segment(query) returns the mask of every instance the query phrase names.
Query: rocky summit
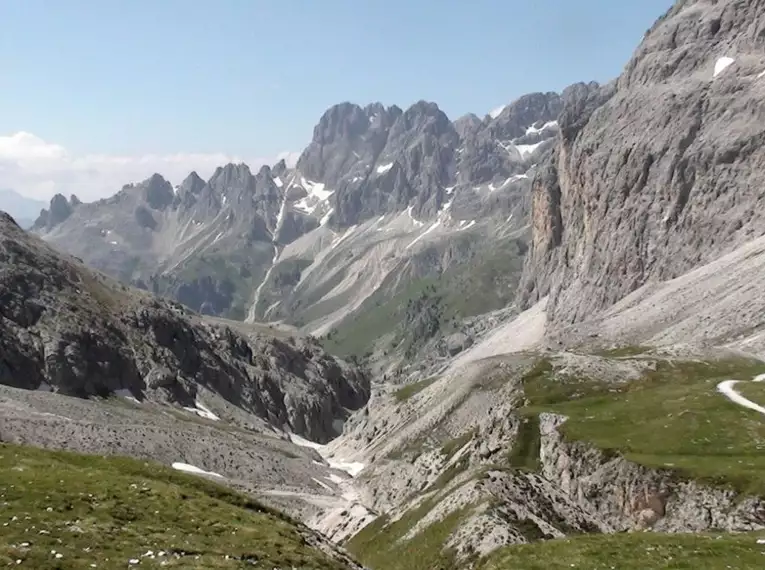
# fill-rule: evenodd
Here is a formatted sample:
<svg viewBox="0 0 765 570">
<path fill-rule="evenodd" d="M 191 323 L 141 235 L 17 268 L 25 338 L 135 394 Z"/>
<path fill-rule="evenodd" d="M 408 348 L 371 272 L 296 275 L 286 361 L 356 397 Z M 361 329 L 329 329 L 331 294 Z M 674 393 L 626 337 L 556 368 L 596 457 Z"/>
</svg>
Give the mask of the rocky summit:
<svg viewBox="0 0 765 570">
<path fill-rule="evenodd" d="M 552 568 L 760 568 L 765 537 L 765 324 L 765 230 L 761 219 L 765 77 L 765 4 L 760 0 L 679 0 L 649 29 L 619 77 L 604 84 L 584 80 L 560 91 L 527 94 L 491 112 L 449 118 L 434 102 L 420 101 L 408 107 L 343 102 L 325 110 L 294 167 L 283 162 L 254 171 L 244 164 L 221 165 L 207 181 L 192 173 L 177 187 L 158 174 L 92 204 L 57 195 L 27 234 L 7 214 L 0 218 L 0 438 L 17 469 L 0 470 L 0 492 L 23 517 L 28 509 L 10 489 L 29 484 L 21 474 L 55 464 L 82 497 L 80 482 L 97 472 L 113 478 L 154 510 L 159 490 L 191 496 L 188 513 L 226 536 L 224 554 L 209 545 L 199 550 L 206 563 L 255 561 L 233 535 L 266 519 L 319 558 L 284 543 L 261 560 L 300 567 L 386 570 Z M 11 551 L 0 546 L 0 563 L 38 554 L 17 531 Z M 163 533 L 151 542 L 191 564 L 187 551 Z M 107 519 L 148 521 L 138 514 L 116 509 Z M 197 534 L 202 527 L 174 520 L 161 525 Z M 45 478 L 46 496 L 72 502 Z M 198 510 L 212 496 L 223 502 L 207 516 Z M 84 526 L 85 515 L 62 522 L 52 515 L 49 524 Z M 276 539 L 257 534 L 263 545 Z"/>
</svg>

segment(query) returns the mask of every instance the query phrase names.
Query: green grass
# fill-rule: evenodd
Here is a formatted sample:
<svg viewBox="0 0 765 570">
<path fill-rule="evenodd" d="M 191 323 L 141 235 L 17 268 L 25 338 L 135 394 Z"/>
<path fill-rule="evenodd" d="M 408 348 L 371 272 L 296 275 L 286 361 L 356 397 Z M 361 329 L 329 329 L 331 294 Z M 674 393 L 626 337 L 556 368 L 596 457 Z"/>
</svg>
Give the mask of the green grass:
<svg viewBox="0 0 765 570">
<path fill-rule="evenodd" d="M 448 460 L 452 458 L 458 451 L 474 438 L 477 432 L 477 429 L 473 429 L 458 437 L 448 441 L 443 444 L 441 449 L 442 453 L 446 458 Z"/>
<path fill-rule="evenodd" d="M 727 486 L 744 493 L 765 496 L 765 416 L 733 404 L 716 391 L 717 382 L 727 379 L 750 380 L 754 375 L 765 372 L 765 364 L 758 361 L 733 358 L 709 362 L 683 361 L 658 361 L 657 370 L 646 373 L 640 380 L 614 385 L 585 379 L 560 377 L 553 373 L 549 362 L 542 360 L 524 378 L 524 388 L 530 404 L 525 413 L 554 412 L 570 417 L 561 429 L 568 440 L 587 442 L 603 450 L 622 454 L 629 460 L 654 468 L 666 468 L 685 478 L 697 479 L 716 485 Z M 741 383 L 742 390 L 758 390 L 749 384 Z"/>
<path fill-rule="evenodd" d="M 347 567 L 306 544 L 303 531 L 289 518 L 242 495 L 203 478 L 180 473 L 160 465 L 125 458 L 90 456 L 4 444 L 0 446 L 0 565 L 39 570 L 89 569 L 93 563 L 99 568 L 126 568 L 130 559 L 141 559 L 140 568 L 160 568 L 161 561 L 166 561 L 164 568 L 205 569 L 225 569 L 248 568 L 257 560 L 257 567 L 339 570 Z M 140 558 L 148 550 L 168 553 L 164 558 Z M 62 555 L 58 560 L 52 551 Z"/>
<path fill-rule="evenodd" d="M 639 356 L 649 352 L 652 348 L 638 345 L 626 345 L 607 349 L 602 349 L 594 351 L 594 354 L 601 356 L 608 357 L 617 358 Z"/>
<path fill-rule="evenodd" d="M 758 569 L 763 568 L 765 557 L 765 545 L 756 544 L 757 536 L 752 534 L 728 535 L 699 535 L 685 534 L 665 535 L 649 533 L 624 533 L 608 535 L 582 535 L 567 539 L 544 541 L 526 545 L 505 547 L 492 554 L 484 563 L 479 565 L 479 570 L 569 570 L 573 568 L 583 570 L 717 570 L 729 568 L 739 570 Z"/>
<path fill-rule="evenodd" d="M 419 507 L 408 512 L 399 520 L 391 523 L 387 516 L 380 517 L 364 528 L 345 544 L 346 548 L 367 567 L 374 570 L 458 570 L 459 566 L 453 551 L 444 547 L 450 536 L 470 512 L 470 506 L 453 512 L 443 519 L 426 527 L 410 540 L 402 540 L 406 535 L 435 505 L 427 499 Z"/>
<path fill-rule="evenodd" d="M 538 415 L 531 414 L 525 417 L 521 417 L 518 432 L 518 436 L 515 443 L 507 455 L 509 464 L 513 468 L 525 471 L 537 471 L 539 468 L 539 460 L 541 440 L 539 420 Z"/>
<path fill-rule="evenodd" d="M 382 337 L 392 335 L 395 340 L 392 344 L 416 351 L 424 339 L 413 338 L 403 323 L 406 315 L 407 304 L 420 298 L 426 292 L 431 300 L 438 299 L 438 304 L 443 311 L 439 318 L 441 334 L 451 333 L 461 319 L 504 307 L 513 301 L 517 284 L 520 277 L 526 246 L 523 240 L 512 238 L 485 248 L 482 244 L 476 254 L 461 263 L 455 264 L 442 272 L 402 280 L 399 274 L 389 276 L 373 295 L 362 304 L 361 308 L 342 322 L 323 342 L 326 350 L 341 356 L 362 355 L 373 349 Z M 453 247 L 469 249 L 471 237 L 465 234 L 463 244 L 453 244 Z M 427 250 L 420 255 L 435 254 L 440 257 L 441 253 L 435 246 L 432 250 Z"/>
<path fill-rule="evenodd" d="M 406 385 L 394 392 L 395 400 L 400 403 L 406 401 L 415 395 L 419 393 L 434 383 L 439 378 L 435 375 L 434 377 L 428 378 L 421 381 Z"/>
<path fill-rule="evenodd" d="M 271 246 L 250 248 L 244 250 L 220 252 L 216 251 L 191 258 L 177 270 L 177 277 L 159 276 L 157 293 L 174 297 L 184 297 L 178 294 L 180 283 L 211 278 L 217 285 L 218 290 L 222 297 L 230 297 L 230 303 L 222 316 L 236 320 L 244 320 L 250 305 L 252 293 L 265 273 L 260 264 L 265 264 L 272 254 Z M 196 311 L 200 307 L 191 307 Z"/>
<path fill-rule="evenodd" d="M 322 338 L 322 343 L 327 351 L 342 357 L 353 355 L 360 356 L 372 349 L 382 336 L 395 331 L 404 318 L 407 302 L 417 298 L 425 289 L 431 285 L 433 280 L 425 279 L 409 283 L 406 288 L 389 298 L 385 296 L 386 285 L 382 286 L 362 305 L 361 309 L 344 321 L 326 337 Z"/>
</svg>

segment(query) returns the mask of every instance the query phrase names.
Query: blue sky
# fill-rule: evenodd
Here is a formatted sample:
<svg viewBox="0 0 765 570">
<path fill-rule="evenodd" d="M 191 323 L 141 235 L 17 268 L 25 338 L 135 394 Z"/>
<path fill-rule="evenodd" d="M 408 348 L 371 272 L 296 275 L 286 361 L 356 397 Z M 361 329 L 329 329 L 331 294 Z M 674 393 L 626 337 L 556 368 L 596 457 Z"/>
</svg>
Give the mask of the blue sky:
<svg viewBox="0 0 765 570">
<path fill-rule="evenodd" d="M 64 148 L 72 155 L 92 154 L 129 155 L 180 153 L 212 153 L 248 157 L 271 157 L 282 151 L 299 151 L 310 139 L 313 127 L 325 108 L 344 99 L 365 104 L 376 100 L 404 107 L 421 98 L 435 101 L 452 119 L 471 111 L 480 115 L 529 91 L 558 90 L 577 80 L 607 80 L 618 75 L 648 27 L 672 4 L 671 0 L 460 0 L 0 0 L 0 137 L 23 131 Z"/>
</svg>

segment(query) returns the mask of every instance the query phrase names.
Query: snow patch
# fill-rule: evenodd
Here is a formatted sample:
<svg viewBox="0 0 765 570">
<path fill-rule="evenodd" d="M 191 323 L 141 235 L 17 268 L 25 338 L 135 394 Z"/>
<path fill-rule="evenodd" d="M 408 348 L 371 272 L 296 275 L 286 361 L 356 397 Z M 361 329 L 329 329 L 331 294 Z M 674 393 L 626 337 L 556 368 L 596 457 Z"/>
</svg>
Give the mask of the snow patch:
<svg viewBox="0 0 765 570">
<path fill-rule="evenodd" d="M 195 402 L 195 407 L 184 407 L 183 409 L 192 413 L 195 413 L 201 417 L 207 419 L 215 421 L 219 421 L 221 419 L 210 410 L 198 401 Z"/>
<path fill-rule="evenodd" d="M 327 446 L 314 442 L 295 434 L 289 434 L 290 439 L 296 446 L 308 448 L 318 451 L 322 450 Z"/>
<path fill-rule="evenodd" d="M 728 67 L 735 62 L 735 59 L 728 57 L 722 57 L 717 60 L 715 64 L 713 77 L 716 77 L 724 71 Z"/>
<path fill-rule="evenodd" d="M 542 145 L 545 141 L 537 143 L 528 145 L 514 145 L 517 150 L 520 153 L 521 157 L 525 159 L 527 155 L 531 155 L 538 147 Z"/>
<path fill-rule="evenodd" d="M 109 243 L 112 245 L 118 245 L 118 242 L 116 241 L 110 241 Z"/>
<path fill-rule="evenodd" d="M 472 220 L 463 227 L 462 227 L 457 231 L 463 231 L 468 229 L 476 224 L 476 220 Z"/>
<path fill-rule="evenodd" d="M 415 225 L 415 226 L 420 227 L 424 225 L 424 224 L 425 223 L 415 219 L 412 213 L 413 211 L 413 206 L 409 206 L 407 210 L 408 214 L 408 215 L 411 220 Z"/>
<path fill-rule="evenodd" d="M 347 472 L 350 476 L 354 478 L 365 468 L 365 464 L 360 462 L 351 462 L 339 461 L 328 458 L 326 459 L 331 468 Z"/>
<path fill-rule="evenodd" d="M 391 163 L 385 164 L 377 167 L 376 172 L 379 174 L 383 174 L 387 172 L 392 168 L 393 164 L 392 161 Z"/>
<path fill-rule="evenodd" d="M 283 182 L 280 177 L 277 176 L 273 178 L 273 180 L 275 185 L 280 188 L 283 186 Z"/>
<path fill-rule="evenodd" d="M 765 71 L 761 72 L 761 73 L 757 75 L 757 79 L 759 79 L 765 77 Z"/>
<path fill-rule="evenodd" d="M 309 181 L 304 178 L 301 178 L 301 182 L 303 186 L 309 193 L 317 197 L 321 200 L 325 200 L 330 197 L 333 193 L 333 191 L 325 189 L 325 184 L 323 183 L 313 182 Z"/>
<path fill-rule="evenodd" d="M 223 476 L 217 473 L 213 472 L 209 472 L 189 464 L 178 462 L 172 463 L 172 468 L 181 471 L 194 474 L 202 475 L 211 476 L 219 478 L 224 478 Z"/>
<path fill-rule="evenodd" d="M 326 450 L 328 446 L 313 442 L 295 434 L 289 434 L 290 440 L 296 445 L 316 450 L 327 462 L 330 467 L 347 473 L 355 478 L 364 468 L 366 464 L 359 462 L 350 462 L 339 459 L 335 459 L 328 456 Z"/>
<path fill-rule="evenodd" d="M 489 183 L 489 191 L 492 192 L 496 190 L 504 188 L 513 182 L 523 179 L 527 179 L 529 175 L 523 174 L 517 174 L 519 175 L 514 175 L 508 178 L 499 186 L 495 187 L 493 183 Z M 533 146 L 532 144 L 527 146 Z"/>
<path fill-rule="evenodd" d="M 318 484 L 326 490 L 334 493 L 334 489 L 328 485 L 317 479 L 312 477 L 312 480 Z"/>
<path fill-rule="evenodd" d="M 545 123 L 542 127 L 537 128 L 532 125 L 526 129 L 526 135 L 540 133 L 544 131 L 549 128 L 556 127 L 558 126 L 558 122 L 555 120 Z"/>
<path fill-rule="evenodd" d="M 444 188 L 444 192 L 448 195 L 452 194 L 456 187 L 457 186 L 452 186 L 450 187 Z"/>
<path fill-rule="evenodd" d="M 346 481 L 341 477 L 335 474 L 329 474 L 327 478 L 330 481 L 336 484 L 341 484 Z"/>
<path fill-rule="evenodd" d="M 325 188 L 325 184 L 309 181 L 302 177 L 301 178 L 300 186 L 304 188 L 307 192 L 307 196 L 296 202 L 295 207 L 305 212 L 309 215 L 313 213 L 320 204 L 328 199 L 334 192 Z"/>
</svg>

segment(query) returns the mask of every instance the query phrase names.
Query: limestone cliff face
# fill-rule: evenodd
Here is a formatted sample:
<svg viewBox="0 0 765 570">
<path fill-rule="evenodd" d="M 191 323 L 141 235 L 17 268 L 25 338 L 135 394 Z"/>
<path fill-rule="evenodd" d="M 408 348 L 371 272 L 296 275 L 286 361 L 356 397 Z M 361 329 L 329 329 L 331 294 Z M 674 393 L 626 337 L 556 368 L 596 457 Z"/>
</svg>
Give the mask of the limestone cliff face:
<svg viewBox="0 0 765 570">
<path fill-rule="evenodd" d="M 605 86 L 578 84 L 564 93 L 558 144 L 533 181 L 532 211 L 533 239 L 519 293 L 527 305 L 549 294 L 548 319 L 555 324 L 579 321 L 608 306 L 648 281 L 670 279 L 762 234 L 765 175 L 765 2 L 730 0 L 714 2 L 687 0 L 678 1 L 650 30 L 617 81 Z"/>
<path fill-rule="evenodd" d="M 556 483 L 559 490 L 602 525 L 612 531 L 652 528 L 664 532 L 700 532 L 712 530 L 739 531 L 759 530 L 765 526 L 765 502 L 756 498 L 744 498 L 730 490 L 709 487 L 695 481 L 684 481 L 667 471 L 654 470 L 630 462 L 621 457 L 608 457 L 601 451 L 582 443 L 565 441 L 559 430 L 566 418 L 558 415 L 543 413 L 540 417 L 540 472 L 545 479 Z"/>
</svg>

